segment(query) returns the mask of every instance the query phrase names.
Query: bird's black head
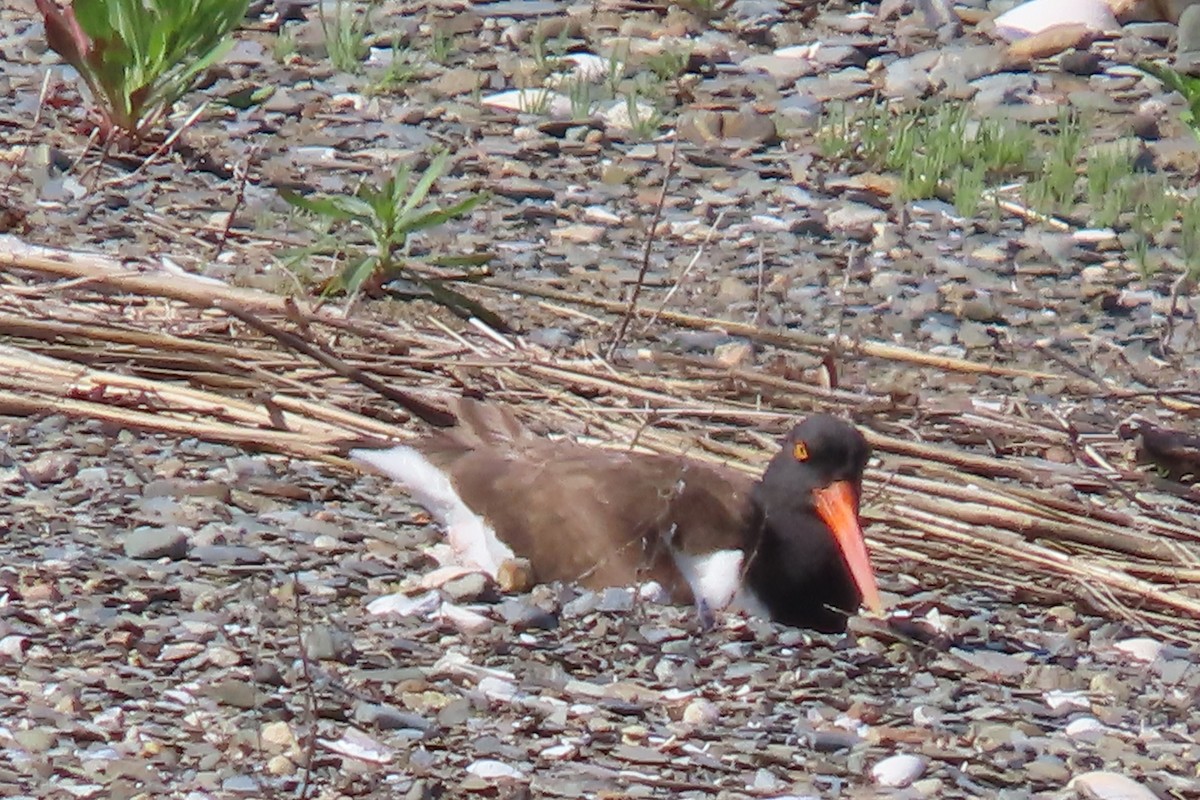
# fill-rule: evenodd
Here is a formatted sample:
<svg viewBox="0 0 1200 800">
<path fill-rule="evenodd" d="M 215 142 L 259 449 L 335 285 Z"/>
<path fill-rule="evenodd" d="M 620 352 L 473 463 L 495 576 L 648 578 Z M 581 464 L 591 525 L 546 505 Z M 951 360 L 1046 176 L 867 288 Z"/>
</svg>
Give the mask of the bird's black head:
<svg viewBox="0 0 1200 800">
<path fill-rule="evenodd" d="M 814 415 L 792 428 L 754 491 L 754 501 L 763 520 L 758 552 L 749 565 L 751 587 L 775 619 L 785 623 L 833 631 L 844 629 L 847 614 L 853 613 L 864 599 L 876 611 L 881 607 L 858 519 L 862 478 L 870 450 L 866 439 L 853 425 L 830 415 Z"/>
<path fill-rule="evenodd" d="M 821 488 L 838 481 L 846 481 L 859 488 L 871 450 L 864 436 L 850 423 L 830 415 L 812 415 L 792 428 L 783 441 L 781 449 L 769 464 L 767 473 L 780 473 L 772 476 L 772 482 L 786 483 L 790 493 L 802 488 L 809 490 Z"/>
</svg>

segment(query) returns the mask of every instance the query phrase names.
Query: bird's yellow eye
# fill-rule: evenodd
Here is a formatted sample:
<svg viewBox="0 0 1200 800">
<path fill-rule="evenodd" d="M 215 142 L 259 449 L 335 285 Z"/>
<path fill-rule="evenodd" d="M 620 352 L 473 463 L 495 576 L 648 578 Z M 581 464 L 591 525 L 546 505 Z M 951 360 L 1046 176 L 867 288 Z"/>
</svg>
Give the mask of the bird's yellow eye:
<svg viewBox="0 0 1200 800">
<path fill-rule="evenodd" d="M 793 449 L 793 454 L 795 459 L 802 462 L 807 461 L 809 457 L 809 453 L 806 443 L 802 441 L 794 442 Z"/>
</svg>

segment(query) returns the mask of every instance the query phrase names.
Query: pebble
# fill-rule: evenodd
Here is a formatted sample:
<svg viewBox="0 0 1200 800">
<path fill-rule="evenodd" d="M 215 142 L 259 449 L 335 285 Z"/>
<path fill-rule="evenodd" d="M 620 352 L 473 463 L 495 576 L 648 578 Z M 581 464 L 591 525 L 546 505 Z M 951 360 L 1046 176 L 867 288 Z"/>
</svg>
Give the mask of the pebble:
<svg viewBox="0 0 1200 800">
<path fill-rule="evenodd" d="M 1067 785 L 1067 790 L 1074 790 L 1076 796 L 1093 800 L 1160 800 L 1157 794 L 1136 781 L 1122 774 L 1104 771 L 1093 771 L 1076 776 Z"/>
<path fill-rule="evenodd" d="M 189 546 L 189 534 L 175 526 L 163 528 L 144 526 L 135 529 L 123 537 L 122 542 L 123 551 L 127 557 L 135 559 L 156 560 L 162 558 L 177 560 L 187 557 Z"/>
<path fill-rule="evenodd" d="M 468 765 L 466 769 L 469 774 L 488 780 L 522 780 L 526 777 L 521 771 L 501 761 L 485 759 L 475 761 Z"/>
<path fill-rule="evenodd" d="M 876 763 L 871 769 L 872 778 L 878 785 L 896 788 L 906 787 L 922 776 L 926 766 L 926 760 L 919 756 L 908 754 L 899 754 L 884 759 Z"/>
</svg>

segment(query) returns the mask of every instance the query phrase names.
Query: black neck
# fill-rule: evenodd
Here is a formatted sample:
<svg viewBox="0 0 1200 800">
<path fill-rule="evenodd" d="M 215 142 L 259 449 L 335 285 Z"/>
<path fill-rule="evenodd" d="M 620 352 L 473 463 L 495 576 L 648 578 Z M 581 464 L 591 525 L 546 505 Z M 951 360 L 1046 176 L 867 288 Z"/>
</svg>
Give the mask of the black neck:
<svg viewBox="0 0 1200 800">
<path fill-rule="evenodd" d="M 830 632 L 845 631 L 848 615 L 857 611 L 861 597 L 831 532 L 816 513 L 809 492 L 792 493 L 783 497 L 761 484 L 755 488 L 753 498 L 760 535 L 756 552 L 751 557 L 746 576 L 747 585 L 768 610 L 773 620 L 784 624 Z"/>
</svg>

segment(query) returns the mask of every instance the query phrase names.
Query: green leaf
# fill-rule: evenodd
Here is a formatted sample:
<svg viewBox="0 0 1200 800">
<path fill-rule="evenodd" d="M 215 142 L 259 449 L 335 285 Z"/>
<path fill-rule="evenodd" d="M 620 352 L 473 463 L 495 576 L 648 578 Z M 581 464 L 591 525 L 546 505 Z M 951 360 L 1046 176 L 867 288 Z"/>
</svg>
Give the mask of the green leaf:
<svg viewBox="0 0 1200 800">
<path fill-rule="evenodd" d="M 379 266 L 379 259 L 373 255 L 368 255 L 346 266 L 326 289 L 326 294 L 341 292 L 352 294 L 356 293 L 361 287 L 375 272 Z"/>
<path fill-rule="evenodd" d="M 435 182 L 445 173 L 449 155 L 448 150 L 441 150 L 433 159 L 423 175 L 406 199 L 400 209 L 399 217 L 402 219 L 424 202 Z"/>
<path fill-rule="evenodd" d="M 404 232 L 409 233 L 441 225 L 450 220 L 465 215 L 490 197 L 487 193 L 479 193 L 468 197 L 446 208 L 437 208 L 421 211 L 409 218 L 402 219 L 398 225 Z"/>
<path fill-rule="evenodd" d="M 467 254 L 450 254 L 438 256 L 428 259 L 428 263 L 439 267 L 448 268 L 476 267 L 485 265 L 495 258 L 495 254 L 490 252 Z"/>
<path fill-rule="evenodd" d="M 372 208 L 369 204 L 356 197 L 333 195 L 319 195 L 303 196 L 285 189 L 280 189 L 279 194 L 289 205 L 314 214 L 336 220 L 353 220 L 368 226 L 373 219 Z"/>
<path fill-rule="evenodd" d="M 474 317 L 500 332 L 511 332 L 511 328 L 504 319 L 481 303 L 449 287 L 445 282 L 433 279 L 428 279 L 406 270 L 403 277 L 427 289 L 435 301 L 461 317 L 467 319 Z"/>
</svg>

